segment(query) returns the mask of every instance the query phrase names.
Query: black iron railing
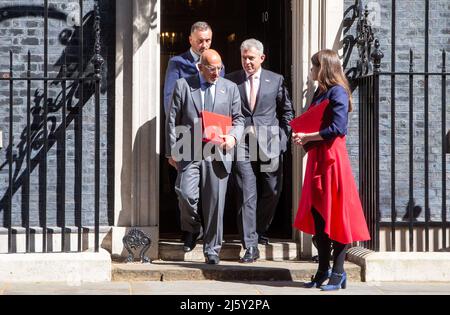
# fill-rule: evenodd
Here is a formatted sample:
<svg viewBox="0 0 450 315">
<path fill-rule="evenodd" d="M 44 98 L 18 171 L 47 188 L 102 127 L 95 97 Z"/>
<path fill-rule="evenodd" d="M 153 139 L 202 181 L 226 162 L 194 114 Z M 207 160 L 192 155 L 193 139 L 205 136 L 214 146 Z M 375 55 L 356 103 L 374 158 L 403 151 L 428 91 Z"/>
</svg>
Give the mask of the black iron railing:
<svg viewBox="0 0 450 315">
<path fill-rule="evenodd" d="M 396 46 L 395 37 L 396 1 L 392 0 L 392 52 L 391 71 L 381 71 L 381 61 L 384 56 L 380 49 L 380 43 L 375 37 L 368 21 L 368 9 L 363 10 L 361 2 L 357 0 L 358 10 L 358 27 L 356 39 L 359 53 L 359 59 L 355 75 L 351 79 L 354 87 L 359 94 L 359 127 L 360 131 L 359 156 L 360 195 L 371 235 L 373 240 L 363 243 L 368 249 L 380 250 L 380 227 L 390 228 L 390 240 L 389 249 L 396 251 L 396 230 L 407 227 L 409 251 L 414 251 L 414 229 L 423 228 L 425 232 L 425 251 L 430 251 L 430 228 L 440 228 L 440 236 L 442 240 L 441 248 L 447 248 L 447 230 L 450 226 L 447 217 L 447 160 L 446 156 L 450 151 L 448 144 L 448 138 L 450 133 L 446 124 L 447 116 L 447 84 L 446 51 L 442 50 L 442 72 L 429 72 L 429 37 L 428 33 L 429 15 L 429 1 L 425 0 L 425 35 L 425 68 L 423 72 L 414 71 L 414 51 L 410 49 L 409 60 L 409 71 L 404 72 L 396 71 Z M 441 121 L 441 193 L 441 221 L 432 220 L 430 210 L 430 126 L 437 127 L 430 119 L 430 78 L 441 80 L 441 104 L 432 104 L 440 107 Z M 384 78 L 390 79 L 391 90 L 390 95 L 383 95 L 390 99 L 391 108 L 390 113 L 390 180 L 391 184 L 390 195 L 391 205 L 390 222 L 381 218 L 380 209 L 380 92 L 386 89 L 380 89 L 380 81 Z M 399 81 L 408 80 L 408 161 L 399 161 L 396 155 L 397 142 L 397 100 L 396 87 Z M 397 188 L 396 179 L 398 162 L 408 163 L 408 202 L 403 220 L 399 220 L 397 212 Z M 419 222 L 415 200 L 415 172 L 414 163 L 418 163 L 414 158 L 415 151 L 419 146 L 423 151 L 424 220 Z M 414 101 L 418 93 L 413 85 L 417 78 L 423 78 L 423 148 L 422 142 L 417 140 L 416 128 L 417 118 L 415 114 L 419 105 Z"/>
<path fill-rule="evenodd" d="M 54 229 L 48 226 L 47 210 L 48 212 L 47 193 L 49 188 L 47 183 L 48 155 L 50 148 L 57 146 L 57 160 L 59 172 L 56 188 L 58 216 L 58 226 L 61 230 L 61 251 L 68 251 L 66 232 L 73 231 L 66 226 L 66 160 L 67 154 L 66 129 L 70 124 L 74 123 L 74 150 L 75 154 L 74 171 L 76 180 L 74 184 L 75 224 L 78 236 L 77 250 L 82 251 L 82 237 L 87 227 L 83 227 L 82 198 L 82 165 L 83 161 L 82 150 L 83 139 L 82 135 L 83 107 L 89 98 L 94 97 L 95 109 L 95 146 L 91 149 L 95 151 L 94 164 L 94 219 L 95 251 L 99 252 L 100 198 L 100 87 L 102 65 L 104 61 L 100 53 L 100 14 L 98 4 L 88 18 L 93 18 L 94 47 L 94 57 L 86 62 L 93 64 L 93 72 L 86 71 L 84 37 L 86 17 L 83 17 L 83 0 L 79 0 L 80 23 L 78 33 L 78 47 L 77 66 L 70 66 L 77 69 L 76 74 L 72 71 L 68 74 L 66 57 L 74 53 L 65 51 L 59 74 L 55 77 L 49 77 L 48 57 L 49 53 L 49 12 L 55 15 L 54 9 L 49 9 L 49 0 L 44 0 L 42 16 L 44 20 L 43 63 L 43 77 L 32 76 L 32 54 L 28 51 L 26 63 L 26 76 L 16 76 L 12 68 L 18 63 L 12 50 L 9 54 L 9 73 L 0 77 L 0 82 L 9 82 L 9 140 L 7 156 L 8 178 L 7 193 L 2 201 L 4 214 L 4 226 L 8 231 L 8 253 L 14 253 L 13 235 L 20 228 L 25 228 L 25 252 L 32 252 L 32 231 L 37 229 L 30 225 L 30 211 L 38 212 L 40 225 L 42 232 L 42 251 L 47 253 L 49 244 L 48 235 Z M 15 128 L 15 99 L 23 96 L 16 92 L 16 85 L 26 82 L 26 99 L 25 160 L 26 168 L 22 176 L 17 176 L 18 168 L 15 162 L 14 144 Z M 56 99 L 57 105 L 51 104 L 56 108 L 61 108 L 61 125 L 49 131 L 49 84 L 54 92 L 59 85 L 61 89 Z M 32 82 L 43 84 L 42 107 L 42 116 L 39 123 L 32 122 L 32 110 L 31 103 L 36 101 L 32 96 L 31 90 Z M 26 205 L 22 210 L 22 227 L 13 226 L 13 195 L 22 188 L 22 204 Z M 40 180 L 39 185 L 39 204 L 30 203 L 31 172 L 39 167 Z M 32 158 L 31 154 L 38 146 L 38 154 Z M 79 99 L 77 105 L 73 106 L 75 98 Z M 18 89 L 23 90 L 22 84 Z M 59 13 L 58 18 L 64 15 Z"/>
</svg>

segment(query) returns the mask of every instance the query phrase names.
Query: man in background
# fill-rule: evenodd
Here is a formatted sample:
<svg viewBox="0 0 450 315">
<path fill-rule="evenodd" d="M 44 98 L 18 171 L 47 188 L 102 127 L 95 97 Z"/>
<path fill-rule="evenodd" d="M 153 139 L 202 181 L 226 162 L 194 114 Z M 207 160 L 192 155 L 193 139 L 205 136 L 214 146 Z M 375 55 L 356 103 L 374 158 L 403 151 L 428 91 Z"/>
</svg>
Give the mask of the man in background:
<svg viewBox="0 0 450 315">
<path fill-rule="evenodd" d="M 255 39 L 248 39 L 241 44 L 241 59 L 243 69 L 227 75 L 226 78 L 236 83 L 240 91 L 242 106 L 242 112 L 245 118 L 245 134 L 238 146 L 234 175 L 236 180 L 237 191 L 236 198 L 238 202 L 238 226 L 243 246 L 246 250 L 245 254 L 240 260 L 244 263 L 250 263 L 259 258 L 258 244 L 267 245 L 269 241 L 266 235 L 274 216 L 282 189 L 283 163 L 283 154 L 286 150 L 291 130 L 289 123 L 294 117 L 293 107 L 287 90 L 283 76 L 264 69 L 261 66 L 265 59 L 263 43 Z"/>
</svg>

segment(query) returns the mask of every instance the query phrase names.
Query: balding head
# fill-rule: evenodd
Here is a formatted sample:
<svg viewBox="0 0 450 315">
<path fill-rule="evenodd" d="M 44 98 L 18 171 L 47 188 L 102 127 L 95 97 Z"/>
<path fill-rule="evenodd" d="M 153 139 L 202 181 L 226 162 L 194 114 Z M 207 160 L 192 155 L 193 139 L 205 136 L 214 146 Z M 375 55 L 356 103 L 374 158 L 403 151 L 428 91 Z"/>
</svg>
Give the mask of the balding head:
<svg viewBox="0 0 450 315">
<path fill-rule="evenodd" d="M 221 57 L 217 51 L 213 49 L 210 49 L 203 52 L 200 59 L 200 63 L 204 65 L 210 65 L 214 63 L 218 63 L 222 64 L 222 62 Z"/>
<path fill-rule="evenodd" d="M 223 68 L 221 57 L 218 52 L 212 49 L 210 49 L 203 52 L 200 59 L 199 68 L 200 73 L 206 81 L 210 83 L 214 83 L 219 79 L 220 73 Z"/>
</svg>

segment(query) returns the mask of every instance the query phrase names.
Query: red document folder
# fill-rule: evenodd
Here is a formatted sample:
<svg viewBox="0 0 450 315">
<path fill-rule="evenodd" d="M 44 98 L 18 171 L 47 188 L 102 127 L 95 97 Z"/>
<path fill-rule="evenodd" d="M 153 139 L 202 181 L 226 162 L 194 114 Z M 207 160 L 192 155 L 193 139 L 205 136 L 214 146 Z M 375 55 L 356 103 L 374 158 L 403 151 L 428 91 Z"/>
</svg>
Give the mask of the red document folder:
<svg viewBox="0 0 450 315">
<path fill-rule="evenodd" d="M 322 129 L 327 127 L 327 124 L 325 112 L 328 107 L 329 103 L 328 98 L 322 102 L 309 108 L 305 113 L 294 119 L 290 123 L 292 130 L 296 133 L 311 133 L 318 132 Z M 312 148 L 319 143 L 319 141 L 315 141 L 313 142 L 309 142 L 303 146 L 304 150 L 307 152 Z"/>
<path fill-rule="evenodd" d="M 206 111 L 202 111 L 201 114 L 203 125 L 203 142 L 212 142 L 216 144 L 222 144 L 225 140 L 219 136 L 222 135 L 227 135 L 232 126 L 232 121 L 231 117 L 227 116 Z"/>
</svg>

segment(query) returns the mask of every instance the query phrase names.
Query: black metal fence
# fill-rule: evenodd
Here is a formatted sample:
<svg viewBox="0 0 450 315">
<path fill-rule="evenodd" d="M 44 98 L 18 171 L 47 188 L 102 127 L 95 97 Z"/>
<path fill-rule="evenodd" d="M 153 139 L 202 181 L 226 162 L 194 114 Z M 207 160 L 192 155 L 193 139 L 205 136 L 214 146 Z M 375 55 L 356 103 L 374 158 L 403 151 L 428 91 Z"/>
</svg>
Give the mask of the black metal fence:
<svg viewBox="0 0 450 315">
<path fill-rule="evenodd" d="M 359 117 L 359 137 L 360 141 L 359 150 L 359 159 L 360 163 L 359 168 L 360 172 L 359 185 L 361 200 L 371 235 L 371 240 L 364 243 L 367 248 L 379 250 L 379 231 L 380 227 L 379 202 L 379 143 L 378 141 L 379 127 L 378 119 L 379 115 L 379 109 L 378 104 L 379 100 L 378 89 L 373 88 L 379 84 L 379 75 L 371 75 L 363 77 L 357 79 L 356 83 L 359 90 L 359 102 L 360 106 Z"/>
<path fill-rule="evenodd" d="M 12 49 L 9 54 L 9 73 L 4 73 L 0 78 L 1 82 L 9 82 L 9 136 L 7 153 L 8 183 L 7 193 L 2 201 L 4 214 L 4 226 L 8 231 L 8 253 L 12 253 L 16 250 L 14 244 L 14 236 L 20 228 L 25 228 L 25 252 L 33 252 L 32 235 L 38 229 L 34 226 L 30 226 L 30 210 L 39 213 L 40 230 L 42 228 L 42 251 L 47 253 L 49 244 L 48 235 L 53 229 L 48 226 L 47 213 L 47 198 L 48 186 L 47 182 L 48 156 L 49 149 L 56 145 L 57 151 L 58 168 L 61 172 L 58 176 L 58 182 L 56 186 L 58 216 L 58 227 L 61 231 L 61 251 L 68 251 L 66 236 L 71 230 L 66 225 L 66 156 L 67 152 L 66 135 L 66 127 L 73 123 L 75 132 L 75 142 L 83 141 L 81 133 L 82 128 L 83 106 L 89 98 L 94 97 L 95 111 L 95 147 L 91 148 L 95 152 L 94 219 L 94 243 L 95 251 L 99 252 L 100 192 L 100 93 L 101 69 L 104 61 L 100 53 L 100 14 L 98 5 L 96 5 L 92 15 L 94 29 L 91 30 L 95 38 L 93 58 L 87 61 L 94 67 L 89 71 L 82 71 L 86 69 L 85 60 L 84 33 L 83 0 L 79 0 L 80 18 L 77 58 L 76 74 L 74 78 L 74 71 L 68 69 L 66 60 L 73 52 L 65 51 L 60 73 L 55 77 L 50 77 L 48 69 L 49 39 L 49 13 L 56 14 L 49 6 L 48 0 L 44 0 L 43 13 L 44 24 L 43 59 L 43 76 L 33 76 L 31 72 L 33 57 L 29 51 L 26 62 L 26 76 L 16 76 L 13 70 L 14 65 L 21 60 L 16 60 Z M 27 109 L 26 128 L 23 134 L 25 161 L 25 172 L 17 179 L 17 172 L 21 169 L 14 165 L 16 158 L 14 151 L 15 97 L 23 97 L 15 91 L 18 84 L 22 90 L 24 81 L 26 89 L 26 103 Z M 82 252 L 82 236 L 87 228 L 82 225 L 82 197 L 82 150 L 75 149 L 75 177 L 80 179 L 75 185 L 75 223 L 77 230 L 78 242 L 77 250 Z M 43 84 L 42 107 L 42 116 L 37 124 L 32 119 L 32 110 L 31 103 L 35 102 L 31 90 L 32 83 L 37 82 Z M 30 181 L 30 174 L 37 166 L 44 176 L 40 176 L 39 199 L 38 204 L 32 204 L 29 197 Z M 22 206 L 22 226 L 13 226 L 12 220 L 13 196 L 20 187 L 23 191 Z M 61 109 L 61 125 L 57 128 L 50 128 L 49 111 L 55 108 Z M 60 91 L 54 102 L 50 102 L 49 89 L 50 83 L 53 90 L 60 86 Z M 79 99 L 78 103 L 73 107 L 74 96 Z M 31 157 L 32 151 L 38 149 L 38 153 Z"/>
<path fill-rule="evenodd" d="M 442 51 L 442 67 L 440 72 L 429 72 L 429 62 L 428 31 L 425 31 L 425 71 L 419 72 L 414 69 L 414 52 L 411 48 L 409 55 L 409 72 L 396 71 L 395 18 L 395 0 L 392 9 L 392 56 L 391 71 L 381 71 L 381 61 L 384 56 L 380 49 L 379 41 L 375 39 L 368 19 L 368 10 L 359 9 L 358 33 L 356 37 L 359 53 L 359 59 L 356 76 L 352 80 L 353 85 L 359 94 L 359 156 L 360 194 L 372 239 L 362 245 L 373 250 L 380 250 L 380 228 L 387 230 L 388 250 L 397 251 L 396 230 L 407 229 L 407 239 L 409 251 L 414 251 L 415 229 L 424 229 L 424 251 L 430 251 L 430 230 L 436 227 L 441 235 L 433 236 L 442 239 L 441 249 L 447 248 L 447 230 L 450 226 L 447 216 L 447 179 L 448 175 L 446 154 L 450 153 L 450 133 L 447 128 L 447 84 L 446 51 Z M 391 94 L 385 97 L 390 98 L 390 166 L 390 195 L 391 205 L 390 222 L 381 218 L 380 205 L 380 93 L 388 88 L 379 84 L 386 78 L 390 80 Z M 441 202 L 440 211 L 440 220 L 432 219 L 430 211 L 430 128 L 440 128 L 440 162 L 440 184 L 441 192 L 439 198 Z M 408 140 L 408 160 L 404 161 L 396 156 L 397 140 L 397 103 L 396 84 L 406 79 L 408 83 L 408 100 L 409 104 L 407 116 Z M 408 165 L 408 202 L 405 216 L 399 220 L 397 212 L 397 186 L 396 176 L 400 170 L 396 169 L 399 162 Z M 418 220 L 417 206 L 415 204 L 415 178 L 416 172 L 414 156 L 417 152 L 423 152 L 423 162 L 420 168 L 424 178 L 423 186 L 424 220 Z M 433 121 L 430 117 L 430 79 L 434 82 L 440 81 L 441 89 L 440 96 L 441 104 L 432 104 L 434 108 L 440 107 L 440 122 Z M 419 106 L 423 116 L 423 142 L 418 140 L 417 124 L 418 120 L 415 115 Z M 423 82 L 423 103 L 418 104 L 415 100 L 418 92 L 413 85 L 420 78 Z M 429 14 L 429 1 L 425 0 L 426 28 L 428 30 Z"/>
</svg>

